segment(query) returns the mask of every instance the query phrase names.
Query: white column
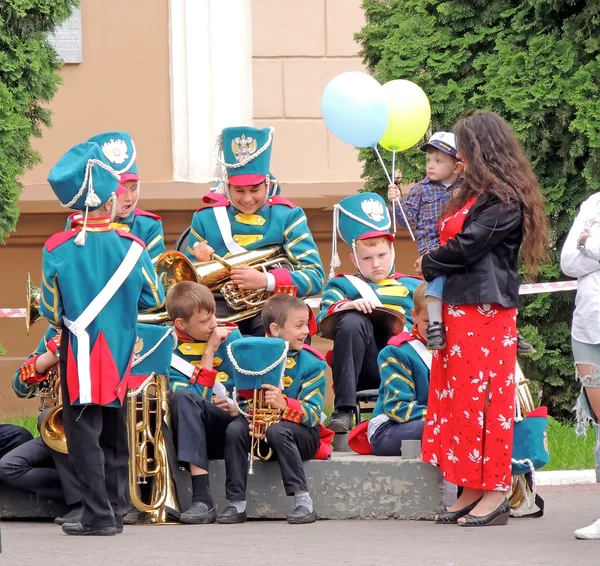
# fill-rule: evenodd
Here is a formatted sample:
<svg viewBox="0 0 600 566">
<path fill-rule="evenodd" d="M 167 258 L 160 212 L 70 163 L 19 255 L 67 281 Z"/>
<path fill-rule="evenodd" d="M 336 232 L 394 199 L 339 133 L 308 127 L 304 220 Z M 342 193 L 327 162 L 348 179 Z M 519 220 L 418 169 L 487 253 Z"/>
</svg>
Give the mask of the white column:
<svg viewBox="0 0 600 566">
<path fill-rule="evenodd" d="M 252 33 L 251 0 L 170 0 L 170 12 L 169 16 L 170 38 L 171 100 L 173 175 L 174 181 L 205 182 L 212 178 L 214 171 L 213 145 L 216 136 L 224 127 L 238 125 L 252 125 L 253 94 L 252 89 Z"/>
</svg>

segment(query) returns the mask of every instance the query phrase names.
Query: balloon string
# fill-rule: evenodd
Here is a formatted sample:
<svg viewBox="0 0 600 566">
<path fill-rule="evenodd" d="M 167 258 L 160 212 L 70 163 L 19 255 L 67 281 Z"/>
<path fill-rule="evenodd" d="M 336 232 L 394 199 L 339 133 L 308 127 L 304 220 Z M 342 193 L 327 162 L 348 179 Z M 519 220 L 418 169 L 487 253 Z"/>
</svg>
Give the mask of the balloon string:
<svg viewBox="0 0 600 566">
<path fill-rule="evenodd" d="M 415 237 L 413 233 L 407 218 L 400 199 L 397 199 L 399 208 L 402 214 L 403 218 L 412 240 L 415 241 Z M 389 184 L 392 184 L 392 181 L 388 172 L 386 168 L 383 160 L 377 147 L 375 145 L 373 148 L 377 156 L 387 178 Z M 395 211 L 394 216 L 395 218 Z"/>
</svg>

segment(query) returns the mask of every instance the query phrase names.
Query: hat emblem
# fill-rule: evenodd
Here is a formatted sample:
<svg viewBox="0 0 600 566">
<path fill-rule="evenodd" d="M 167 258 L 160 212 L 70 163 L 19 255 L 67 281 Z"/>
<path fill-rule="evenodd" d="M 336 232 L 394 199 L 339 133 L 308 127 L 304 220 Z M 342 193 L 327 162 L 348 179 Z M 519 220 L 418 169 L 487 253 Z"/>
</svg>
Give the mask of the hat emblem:
<svg viewBox="0 0 600 566">
<path fill-rule="evenodd" d="M 256 139 L 243 135 L 233 139 L 231 145 L 231 149 L 238 163 L 246 160 L 257 151 L 257 143 Z"/>
<path fill-rule="evenodd" d="M 361 207 L 363 211 L 369 219 L 375 222 L 381 222 L 384 218 L 384 212 L 383 205 L 380 201 L 370 198 L 365 200 L 361 201 Z"/>
<path fill-rule="evenodd" d="M 117 164 L 121 164 L 125 162 L 128 157 L 128 150 L 126 142 L 122 139 L 116 139 L 118 140 L 111 139 L 110 141 L 106 142 L 102 145 L 102 150 L 107 159 L 112 163 Z"/>
</svg>

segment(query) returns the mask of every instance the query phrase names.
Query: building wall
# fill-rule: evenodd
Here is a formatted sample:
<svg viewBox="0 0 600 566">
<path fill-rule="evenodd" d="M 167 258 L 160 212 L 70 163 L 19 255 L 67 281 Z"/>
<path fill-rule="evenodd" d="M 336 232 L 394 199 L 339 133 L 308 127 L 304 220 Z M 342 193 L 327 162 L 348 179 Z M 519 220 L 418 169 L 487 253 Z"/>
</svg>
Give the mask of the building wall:
<svg viewBox="0 0 600 566">
<path fill-rule="evenodd" d="M 54 126 L 33 143 L 42 155 L 42 162 L 22 178 L 25 188 L 20 204 L 21 214 L 17 230 L 0 249 L 0 265 L 5 266 L 0 307 L 25 307 L 25 281 L 29 271 L 35 284 L 40 281 L 41 249 L 48 236 L 63 228 L 67 212 L 60 207 L 45 181 L 49 169 L 68 147 L 101 131 L 120 129 L 130 131 L 136 142 L 142 185 L 140 207 L 162 214 L 167 246 L 172 246 L 180 233 L 186 228 L 202 194 L 206 192 L 209 184 L 173 182 L 169 50 L 169 5 L 163 0 L 86 0 L 82 3 L 83 63 L 62 68 L 63 83 L 51 104 Z M 276 127 L 272 169 L 282 184 L 283 194 L 305 209 L 327 273 L 331 254 L 331 206 L 362 186 L 357 151 L 329 134 L 320 116 L 320 96 L 327 82 L 340 72 L 363 69 L 353 37 L 364 22 L 359 0 L 304 0 L 297 2 L 274 0 L 252 0 L 252 55 L 254 123 L 257 127 L 272 126 Z M 46 326 L 42 320 L 33 326 L 30 337 L 25 336 L 24 319 L 0 319 L 0 341 L 8 352 L 0 361 L 0 415 L 36 411 L 36 401 L 17 401 L 9 385 L 14 371 L 37 344 Z M 416 252 L 415 246 L 403 232 L 396 243 L 397 269 L 411 274 Z M 344 245 L 339 249 L 344 263 L 339 271 L 352 270 Z M 318 339 L 316 345 L 324 352 L 332 346 L 329 341 Z M 123 22 L 136 22 L 129 27 Z"/>
</svg>

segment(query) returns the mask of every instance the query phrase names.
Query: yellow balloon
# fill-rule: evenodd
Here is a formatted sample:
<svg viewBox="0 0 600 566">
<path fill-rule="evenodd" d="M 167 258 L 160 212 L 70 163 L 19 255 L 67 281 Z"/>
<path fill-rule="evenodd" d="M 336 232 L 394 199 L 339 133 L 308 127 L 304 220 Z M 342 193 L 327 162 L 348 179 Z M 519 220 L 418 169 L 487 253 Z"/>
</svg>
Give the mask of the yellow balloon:
<svg viewBox="0 0 600 566">
<path fill-rule="evenodd" d="M 393 151 L 403 151 L 410 148 L 420 141 L 429 127 L 431 116 L 430 104 L 426 95 L 420 87 L 411 81 L 400 79 L 387 82 L 383 86 L 388 96 L 390 114 L 387 128 L 379 143 L 385 149 Z"/>
</svg>

